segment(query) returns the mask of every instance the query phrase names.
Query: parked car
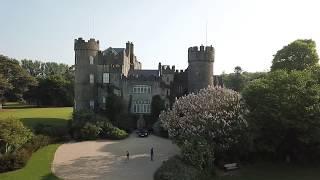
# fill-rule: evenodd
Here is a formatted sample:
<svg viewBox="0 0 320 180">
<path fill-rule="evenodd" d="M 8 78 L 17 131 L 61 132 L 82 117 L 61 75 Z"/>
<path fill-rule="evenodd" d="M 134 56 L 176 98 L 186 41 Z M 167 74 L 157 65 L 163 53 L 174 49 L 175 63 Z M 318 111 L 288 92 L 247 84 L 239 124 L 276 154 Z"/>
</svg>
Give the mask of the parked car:
<svg viewBox="0 0 320 180">
<path fill-rule="evenodd" d="M 147 137 L 149 134 L 148 130 L 144 129 L 138 129 L 137 132 L 138 136 L 141 137 Z"/>
</svg>

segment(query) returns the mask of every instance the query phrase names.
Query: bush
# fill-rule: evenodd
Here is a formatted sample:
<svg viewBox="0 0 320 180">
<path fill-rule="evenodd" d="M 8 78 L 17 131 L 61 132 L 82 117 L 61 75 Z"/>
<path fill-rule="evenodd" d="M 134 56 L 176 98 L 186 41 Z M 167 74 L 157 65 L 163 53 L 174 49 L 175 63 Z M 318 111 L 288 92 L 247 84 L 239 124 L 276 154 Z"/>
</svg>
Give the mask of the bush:
<svg viewBox="0 0 320 180">
<path fill-rule="evenodd" d="M 56 126 L 45 124 L 37 124 L 34 129 L 35 134 L 39 134 L 43 135 L 48 136 L 57 140 L 60 141 L 70 140 L 69 130 L 67 126 Z"/>
<path fill-rule="evenodd" d="M 98 136 L 100 133 L 102 129 L 98 126 L 92 123 L 87 122 L 80 130 L 80 134 L 79 134 L 81 138 L 81 139 L 86 140 L 93 140 L 98 138 Z"/>
<path fill-rule="evenodd" d="M 71 125 L 71 132 L 74 138 L 78 140 L 91 140 L 99 138 L 121 139 L 123 139 L 127 137 L 128 136 L 127 132 L 116 127 L 106 118 L 100 115 L 97 115 L 92 112 L 88 111 L 79 111 L 73 114 L 73 118 L 74 118 Z"/>
<path fill-rule="evenodd" d="M 31 139 L 33 135 L 31 131 L 27 128 L 24 126 L 22 122 L 16 119 L 12 118 L 7 118 L 9 119 L 4 119 L 0 121 L 0 137 L 1 141 L 0 148 L 0 153 L 4 153 L 2 154 L 14 152 L 15 150 L 19 148 L 24 144 Z"/>
<path fill-rule="evenodd" d="M 36 136 L 35 136 L 28 142 L 24 145 L 23 145 L 22 149 L 23 148 L 31 152 L 31 153 L 36 151 L 41 148 L 50 144 L 53 142 L 53 138 L 52 140 L 50 137 L 42 135 L 38 135 Z"/>
<path fill-rule="evenodd" d="M 201 171 L 192 166 L 188 165 L 178 156 L 174 156 L 168 160 L 163 162 L 162 166 L 155 172 L 154 176 L 154 180 L 205 180 L 212 179 L 213 177 L 213 173 L 212 173 Z"/>
<path fill-rule="evenodd" d="M 127 137 L 128 137 L 128 133 L 127 132 L 116 127 L 114 127 L 111 132 L 110 134 L 110 138 L 113 139 L 114 139 L 118 140 L 123 139 Z"/>
<path fill-rule="evenodd" d="M 6 154 L 0 157 L 0 173 L 14 170 L 19 169 L 25 166 L 32 153 L 27 150 L 23 149 L 20 150 L 15 152 L 16 153 Z"/>
<path fill-rule="evenodd" d="M 100 137 L 103 138 L 108 138 L 118 140 L 123 139 L 127 137 L 128 137 L 128 133 L 125 131 L 113 126 L 110 122 L 103 122 L 105 123 L 100 123 L 102 130 L 100 134 Z"/>
<path fill-rule="evenodd" d="M 45 146 L 51 143 L 52 141 L 49 137 L 41 135 L 37 135 L 39 136 L 35 136 L 28 142 L 14 152 L 12 153 L 8 153 L 1 156 L 0 157 L 0 172 L 12 171 L 13 170 L 19 169 L 25 166 L 30 157 L 31 157 L 32 153 Z"/>
</svg>

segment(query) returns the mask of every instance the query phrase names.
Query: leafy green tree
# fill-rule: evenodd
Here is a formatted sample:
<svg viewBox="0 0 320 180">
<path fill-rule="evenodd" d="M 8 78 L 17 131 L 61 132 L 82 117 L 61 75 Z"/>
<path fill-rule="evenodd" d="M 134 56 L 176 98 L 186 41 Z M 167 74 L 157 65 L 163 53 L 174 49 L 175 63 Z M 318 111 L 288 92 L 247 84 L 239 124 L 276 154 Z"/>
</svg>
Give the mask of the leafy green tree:
<svg viewBox="0 0 320 180">
<path fill-rule="evenodd" d="M 233 73 L 227 75 L 225 74 L 222 76 L 223 78 L 224 85 L 228 88 L 233 90 L 239 92 L 242 90 L 245 85 L 245 79 L 243 75 L 242 74 L 242 68 L 240 66 L 236 66 L 234 69 L 234 73 Z"/>
<path fill-rule="evenodd" d="M 42 67 L 43 63 L 39 61 L 35 61 L 24 59 L 22 60 L 21 61 L 21 67 L 25 69 L 30 75 L 34 77 L 38 77 L 43 75 L 43 72 Z"/>
<path fill-rule="evenodd" d="M 159 96 L 161 95 L 156 95 L 152 97 L 151 106 L 151 111 L 152 119 L 153 117 L 156 121 L 157 120 L 161 112 L 161 111 L 165 110 L 165 104 L 164 100 Z"/>
<path fill-rule="evenodd" d="M 116 95 L 112 93 L 109 93 L 109 95 L 106 99 L 106 112 L 107 116 L 115 126 L 119 127 L 120 124 L 124 124 L 123 123 L 119 121 L 127 121 L 129 117 L 128 112 L 128 108 L 126 103 L 121 97 Z"/>
<path fill-rule="evenodd" d="M 73 102 L 73 86 L 72 82 L 68 81 L 66 81 L 63 77 L 59 76 L 48 76 L 50 77 L 42 78 L 38 78 L 39 83 L 37 87 L 34 87 L 24 94 L 24 97 L 29 103 L 44 106 L 72 106 Z"/>
<path fill-rule="evenodd" d="M 12 89 L 12 85 L 8 82 L 8 80 L 4 78 L 2 74 L 0 74 L 0 104 L 1 102 L 0 106 L 0 110 L 2 107 L 2 103 L 4 103 L 5 97 L 4 99 L 4 94 L 7 90 Z"/>
<path fill-rule="evenodd" d="M 10 153 L 14 151 L 20 147 L 32 138 L 33 134 L 32 133 L 28 128 L 24 127 L 23 123 L 16 119 L 11 118 L 7 119 L 2 119 L 0 122 L 0 153 L 4 154 L 6 153 Z"/>
<path fill-rule="evenodd" d="M 290 71 L 295 70 L 303 70 L 311 66 L 312 66 L 316 65 L 319 61 L 319 57 L 317 53 L 316 47 L 316 43 L 313 40 L 309 39 L 299 39 L 284 47 L 276 53 L 272 62 L 271 71 L 282 69 Z"/>
<path fill-rule="evenodd" d="M 313 72 L 309 71 L 294 71 L 288 72 L 284 70 L 279 70 L 270 73 L 264 77 L 253 81 L 245 88 L 242 94 L 248 107 L 249 111 L 248 118 L 249 125 L 252 129 L 252 136 L 257 152 L 261 153 L 270 157 L 281 159 L 289 158 L 299 160 L 310 158 L 319 151 L 320 139 L 319 140 L 320 130 L 320 86 L 317 80 L 313 78 Z"/>
<path fill-rule="evenodd" d="M 30 76 L 30 74 L 20 66 L 18 61 L 14 59 L 10 59 L 6 56 L 0 55 L 0 73 L 7 81 L 7 82 L 11 84 L 12 88 L 13 89 L 7 89 L 4 94 L 4 97 L 7 99 L 17 100 L 21 100 L 24 92 L 27 91 L 30 86 L 34 86 L 38 83 L 34 77 Z"/>
</svg>

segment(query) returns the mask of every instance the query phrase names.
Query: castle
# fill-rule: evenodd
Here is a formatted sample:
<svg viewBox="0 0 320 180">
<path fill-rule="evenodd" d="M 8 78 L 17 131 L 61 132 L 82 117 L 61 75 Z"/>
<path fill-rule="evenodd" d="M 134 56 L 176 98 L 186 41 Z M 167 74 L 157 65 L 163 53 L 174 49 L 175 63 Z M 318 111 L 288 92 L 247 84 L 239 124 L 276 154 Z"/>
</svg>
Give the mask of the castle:
<svg viewBox="0 0 320 180">
<path fill-rule="evenodd" d="M 75 110 L 94 109 L 94 110 L 105 109 L 106 99 L 109 93 L 113 93 L 123 98 L 128 104 L 129 112 L 136 114 L 149 114 L 151 111 L 151 101 L 153 96 L 158 95 L 165 101 L 166 106 L 169 106 L 176 97 L 179 97 L 188 93 L 195 92 L 210 85 L 222 85 L 222 80 L 213 75 L 214 53 L 214 48 L 211 46 L 190 47 L 188 50 L 188 68 L 185 70 L 176 70 L 174 66 L 158 64 L 158 69 L 150 70 L 143 69 L 134 52 L 134 46 L 132 42 L 127 42 L 125 48 L 111 48 L 101 51 L 99 48 L 99 41 L 92 39 L 86 41 L 81 38 L 77 38 L 74 43 L 75 57 Z"/>
</svg>

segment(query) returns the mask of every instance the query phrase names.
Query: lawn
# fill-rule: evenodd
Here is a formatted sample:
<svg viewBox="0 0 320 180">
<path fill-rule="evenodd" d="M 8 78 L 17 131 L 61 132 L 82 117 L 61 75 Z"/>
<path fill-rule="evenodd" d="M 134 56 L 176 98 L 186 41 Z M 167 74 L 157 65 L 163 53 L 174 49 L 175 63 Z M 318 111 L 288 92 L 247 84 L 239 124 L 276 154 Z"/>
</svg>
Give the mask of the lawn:
<svg viewBox="0 0 320 180">
<path fill-rule="evenodd" d="M 12 117 L 19 119 L 27 126 L 31 128 L 40 123 L 43 124 L 48 124 L 56 126 L 66 127 L 67 123 L 71 118 L 72 111 L 72 107 L 50 108 L 37 108 L 30 106 L 23 105 L 15 103 L 10 103 L 5 106 L 4 109 L 0 110 L 0 120 L 5 118 Z M 52 144 L 41 149 L 34 153 L 30 159 L 25 167 L 19 170 L 11 172 L 5 173 L 0 173 L 0 180 L 45 180 L 58 179 L 51 172 L 51 165 L 55 152 L 59 145 L 57 144 Z"/>
<path fill-rule="evenodd" d="M 58 178 L 52 174 L 51 169 L 51 162 L 53 161 L 54 155 L 55 152 L 59 145 L 60 144 L 52 144 L 41 149 L 34 153 L 30 159 L 25 167 L 19 170 L 0 174 L 0 179 L 3 180 L 57 180 Z"/>
<path fill-rule="evenodd" d="M 320 166 L 313 166 L 309 165 L 309 167 L 287 164 L 261 163 L 257 163 L 259 164 L 250 165 L 243 167 L 236 171 L 231 172 L 232 176 L 227 176 L 216 178 L 219 180 L 319 180 L 320 178 Z"/>
<path fill-rule="evenodd" d="M 38 123 L 54 125 L 59 126 L 64 126 L 68 123 L 66 122 L 71 119 L 72 109 L 72 107 L 47 108 L 38 108 L 26 106 L 22 106 L 9 104 L 9 106 L 5 106 L 3 110 L 0 110 L 0 119 L 2 119 L 10 117 L 14 117 L 20 119 L 26 126 L 30 127 L 34 127 Z"/>
</svg>

